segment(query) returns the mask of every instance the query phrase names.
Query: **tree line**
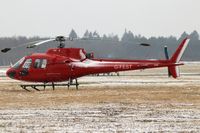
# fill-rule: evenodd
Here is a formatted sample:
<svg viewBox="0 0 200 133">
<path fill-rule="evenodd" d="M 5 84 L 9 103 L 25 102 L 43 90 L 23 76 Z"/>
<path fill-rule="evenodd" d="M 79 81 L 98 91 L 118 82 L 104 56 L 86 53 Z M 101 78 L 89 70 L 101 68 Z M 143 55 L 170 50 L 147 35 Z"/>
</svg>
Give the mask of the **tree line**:
<svg viewBox="0 0 200 133">
<path fill-rule="evenodd" d="M 82 36 L 79 36 L 73 28 L 67 36 L 74 38 L 84 38 L 86 39 L 69 42 L 65 42 L 67 43 L 66 47 L 78 47 L 86 49 L 87 52 L 94 52 L 94 56 L 97 58 L 109 58 L 132 59 L 165 59 L 163 49 L 166 44 L 169 50 L 170 56 L 174 52 L 181 40 L 186 37 L 190 37 L 191 40 L 189 46 L 186 51 L 184 55 L 183 60 L 190 61 L 200 61 L 200 44 L 199 35 L 197 31 L 193 31 L 193 32 L 189 34 L 185 32 L 182 33 L 179 38 L 173 36 L 165 37 L 159 36 L 161 37 L 153 37 L 147 38 L 141 35 L 137 35 L 133 32 L 129 30 L 125 30 L 123 35 L 120 39 L 117 34 L 108 34 L 110 35 L 103 34 L 102 36 L 96 31 L 92 31 L 86 30 Z M 29 54 L 37 52 L 45 52 L 49 48 L 56 47 L 55 41 L 32 49 L 26 49 L 26 47 L 21 47 L 14 49 L 6 54 L 0 53 L 1 58 L 0 59 L 0 65 L 8 65 L 15 62 L 22 57 Z M 19 36 L 17 37 L 0 37 L 0 49 L 7 47 L 14 47 L 31 42 L 41 40 L 47 39 L 49 38 L 42 38 L 38 36 L 34 37 L 27 37 Z M 145 43 L 152 44 L 148 47 L 145 47 L 138 44 Z"/>
</svg>

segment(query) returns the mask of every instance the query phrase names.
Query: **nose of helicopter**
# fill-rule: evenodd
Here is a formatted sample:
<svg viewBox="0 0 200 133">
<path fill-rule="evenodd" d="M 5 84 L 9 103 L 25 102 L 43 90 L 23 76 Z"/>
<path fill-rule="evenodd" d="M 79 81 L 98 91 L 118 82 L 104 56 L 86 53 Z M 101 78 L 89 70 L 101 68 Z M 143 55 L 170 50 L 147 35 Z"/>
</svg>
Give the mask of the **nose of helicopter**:
<svg viewBox="0 0 200 133">
<path fill-rule="evenodd" d="M 16 75 L 16 71 L 11 68 L 7 70 L 6 75 L 11 78 L 14 79 Z"/>
</svg>

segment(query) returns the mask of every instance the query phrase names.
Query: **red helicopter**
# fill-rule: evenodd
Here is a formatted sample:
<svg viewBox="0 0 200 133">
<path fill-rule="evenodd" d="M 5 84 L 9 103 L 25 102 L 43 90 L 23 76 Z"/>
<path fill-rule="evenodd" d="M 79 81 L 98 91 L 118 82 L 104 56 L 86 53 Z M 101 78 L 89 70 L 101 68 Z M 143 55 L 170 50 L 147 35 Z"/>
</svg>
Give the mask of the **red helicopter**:
<svg viewBox="0 0 200 133">
<path fill-rule="evenodd" d="M 117 59 L 119 60 L 103 59 L 94 59 L 92 53 L 88 54 L 84 49 L 80 48 L 64 48 L 64 42 L 67 40 L 73 40 L 72 38 L 68 38 L 61 36 L 59 36 L 54 39 L 50 39 L 33 44 L 27 46 L 27 48 L 32 48 L 39 45 L 52 41 L 56 41 L 60 42 L 59 46 L 58 48 L 48 49 L 46 53 L 34 53 L 28 56 L 26 56 L 21 59 L 8 70 L 7 69 L 6 75 L 11 78 L 16 80 L 32 82 L 40 82 L 45 84 L 33 84 L 21 85 L 22 88 L 29 91 L 26 87 L 31 87 L 34 89 L 39 91 L 38 86 L 44 86 L 44 87 L 52 85 L 53 89 L 57 86 L 66 85 L 69 87 L 71 85 L 75 85 L 78 90 L 78 83 L 77 78 L 88 75 L 93 74 L 115 72 L 132 70 L 145 69 L 155 68 L 162 67 L 168 67 L 169 75 L 175 78 L 179 77 L 178 66 L 185 64 L 179 62 L 189 42 L 189 38 L 185 38 L 181 43 L 175 52 L 169 60 L 167 51 L 166 53 L 166 60 L 123 60 Z M 66 84 L 53 84 L 57 82 L 67 81 L 69 82 Z M 0 50 L 3 52 L 7 52 L 13 48 L 7 48 Z M 75 80 L 75 83 L 73 84 L 72 80 Z"/>
</svg>

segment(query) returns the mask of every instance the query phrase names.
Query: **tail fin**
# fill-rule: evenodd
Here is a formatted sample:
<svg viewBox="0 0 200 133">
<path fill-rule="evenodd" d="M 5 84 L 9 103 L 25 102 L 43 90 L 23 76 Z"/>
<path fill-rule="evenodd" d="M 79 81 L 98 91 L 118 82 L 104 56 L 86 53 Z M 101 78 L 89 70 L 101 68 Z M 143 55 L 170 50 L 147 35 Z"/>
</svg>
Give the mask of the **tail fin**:
<svg viewBox="0 0 200 133">
<path fill-rule="evenodd" d="M 179 64 L 179 63 L 184 52 L 188 45 L 189 41 L 188 37 L 187 39 L 186 37 L 181 43 L 171 58 L 170 61 L 173 65 L 174 66 L 169 66 L 168 69 L 170 73 L 170 75 L 171 75 L 175 78 L 179 77 L 180 75 L 178 66 L 182 64 Z"/>
<path fill-rule="evenodd" d="M 174 63 L 178 63 L 180 60 L 189 42 L 189 39 L 187 38 L 185 38 L 181 43 L 174 54 L 173 55 L 170 60 Z"/>
</svg>

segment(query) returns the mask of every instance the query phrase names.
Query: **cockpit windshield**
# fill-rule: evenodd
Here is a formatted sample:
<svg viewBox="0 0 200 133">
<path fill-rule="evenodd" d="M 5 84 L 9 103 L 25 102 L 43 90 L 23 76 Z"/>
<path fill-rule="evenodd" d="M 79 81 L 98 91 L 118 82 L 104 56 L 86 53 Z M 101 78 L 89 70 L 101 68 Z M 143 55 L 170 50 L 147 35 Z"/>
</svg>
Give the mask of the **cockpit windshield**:
<svg viewBox="0 0 200 133">
<path fill-rule="evenodd" d="M 12 67 L 16 69 L 19 68 L 19 67 L 23 62 L 25 59 L 25 57 L 22 58 L 12 66 Z"/>
</svg>

